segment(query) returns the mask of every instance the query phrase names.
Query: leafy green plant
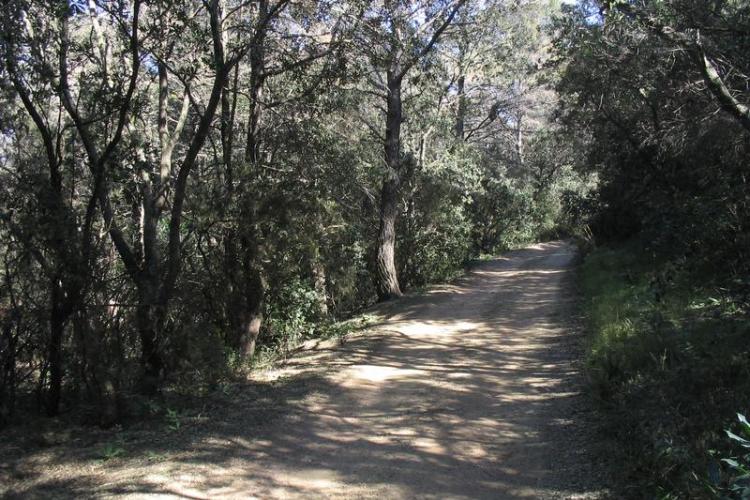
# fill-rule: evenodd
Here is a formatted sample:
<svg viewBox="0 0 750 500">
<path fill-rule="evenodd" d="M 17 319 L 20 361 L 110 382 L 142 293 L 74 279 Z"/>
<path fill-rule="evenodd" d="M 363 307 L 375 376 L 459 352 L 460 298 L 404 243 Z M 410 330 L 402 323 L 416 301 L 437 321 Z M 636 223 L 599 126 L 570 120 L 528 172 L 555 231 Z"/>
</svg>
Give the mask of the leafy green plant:
<svg viewBox="0 0 750 500">
<path fill-rule="evenodd" d="M 105 462 L 109 461 L 116 458 L 123 456 L 126 452 L 123 441 L 119 439 L 118 440 L 105 444 L 100 453 L 100 459 Z"/>
<path fill-rule="evenodd" d="M 739 446 L 742 450 L 737 456 L 721 458 L 721 462 L 726 466 L 727 473 L 721 485 L 714 491 L 721 492 L 717 495 L 721 498 L 734 499 L 750 499 L 750 424 L 743 414 L 738 413 L 737 416 L 739 423 L 739 435 L 728 429 L 724 431 L 728 437 L 734 444 Z"/>
<path fill-rule="evenodd" d="M 166 411 L 165 420 L 169 429 L 176 432 L 181 428 L 181 417 L 178 411 L 173 409 L 167 408 Z"/>
<path fill-rule="evenodd" d="M 162 410 L 161 405 L 157 401 L 149 399 L 145 399 L 142 403 L 144 411 L 149 415 L 154 416 L 159 414 Z"/>
<path fill-rule="evenodd" d="M 268 303 L 266 314 L 268 318 L 264 333 L 264 338 L 267 343 L 276 345 L 286 351 L 300 341 L 310 337 L 315 333 L 319 299 L 316 292 L 311 285 L 300 279 L 296 278 L 281 286 L 276 292 L 274 299 Z"/>
</svg>

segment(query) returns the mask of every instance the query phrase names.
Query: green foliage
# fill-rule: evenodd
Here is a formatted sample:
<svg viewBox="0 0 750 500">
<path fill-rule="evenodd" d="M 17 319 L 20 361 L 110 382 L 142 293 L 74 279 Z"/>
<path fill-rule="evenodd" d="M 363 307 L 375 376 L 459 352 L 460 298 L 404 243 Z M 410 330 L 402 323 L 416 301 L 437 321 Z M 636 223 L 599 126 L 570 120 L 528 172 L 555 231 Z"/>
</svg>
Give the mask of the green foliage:
<svg viewBox="0 0 750 500">
<path fill-rule="evenodd" d="M 692 36 L 695 25 L 703 25 L 712 46 L 709 57 L 722 57 L 729 66 L 747 68 L 750 62 L 744 42 L 724 34 L 746 31 L 748 24 L 747 9 L 734 2 L 724 2 L 716 10 L 697 8 L 690 1 L 674 3 L 647 2 L 638 6 L 639 16 L 622 16 L 615 7 L 608 11 L 606 21 L 586 2 L 570 8 L 557 22 L 556 57 L 563 72 L 557 89 L 561 94 L 561 121 L 571 135 L 580 137 L 581 159 L 577 168 L 596 172 L 600 181 L 593 204 L 592 228 L 600 241 L 623 240 L 636 234 L 676 253 L 689 253 L 705 261 L 723 260 L 725 269 L 744 267 L 749 213 L 745 177 L 748 149 L 745 131 L 729 113 L 716 113 L 716 100 L 703 83 L 701 70 L 688 50 L 673 51 L 676 44 L 647 26 L 645 17 Z M 723 77 L 741 100 L 744 83 L 735 81 L 729 70 Z"/>
<path fill-rule="evenodd" d="M 744 500 L 750 497 L 750 450 L 750 425 L 743 414 L 737 413 L 736 431 L 726 429 L 725 433 L 731 446 L 727 449 L 721 451 L 717 450 L 708 450 L 713 459 L 711 466 L 707 474 L 702 477 L 695 475 L 697 481 L 703 484 L 706 492 L 713 498 L 724 500 Z M 727 451 L 732 452 L 730 456 L 725 455 Z"/>
<path fill-rule="evenodd" d="M 105 444 L 101 450 L 100 455 L 100 460 L 106 462 L 123 456 L 126 454 L 126 450 L 124 447 L 124 443 L 120 438 L 118 440 L 111 442 Z"/>
<path fill-rule="evenodd" d="M 724 484 L 718 484 L 716 489 L 725 493 L 727 498 L 734 499 L 745 499 L 750 498 L 750 424 L 743 414 L 737 413 L 739 435 L 729 430 L 725 431 L 727 436 L 740 451 L 738 454 L 730 458 L 722 458 L 721 461 L 726 466 L 727 472 L 724 479 Z"/>
<path fill-rule="evenodd" d="M 507 178 L 496 179 L 490 178 L 483 182 L 482 190 L 475 195 L 471 208 L 473 218 L 474 242 L 477 252 L 484 253 L 494 253 L 514 247 L 532 240 L 536 229 L 534 217 L 533 195 L 529 188 L 519 187 L 517 183 Z"/>
<path fill-rule="evenodd" d="M 178 410 L 167 408 L 165 415 L 165 421 L 169 430 L 174 432 L 179 430 L 182 424 L 181 417 Z"/>
<path fill-rule="evenodd" d="M 564 200 L 584 195 L 589 187 L 572 173 L 578 141 L 564 136 L 552 113 L 558 71 L 545 68 L 549 33 L 541 28 L 558 7 L 542 3 L 464 2 L 455 18 L 448 15 L 459 3 L 418 2 L 429 23 L 418 27 L 409 2 L 388 2 L 381 7 L 367 2 L 281 2 L 263 18 L 261 9 L 246 9 L 236 0 L 202 5 L 156 3 L 136 16 L 127 9 L 106 9 L 90 14 L 39 2 L 11 1 L 0 20 L 3 68 L 0 75 L 0 424 L 13 422 L 15 408 L 57 414 L 61 408 L 87 408 L 82 420 L 108 426 L 129 415 L 158 414 L 176 431 L 180 425 L 179 414 L 140 408 L 161 391 L 186 397 L 216 390 L 251 368 L 285 357 L 307 339 L 341 336 L 356 327 L 345 322 L 376 301 L 374 265 L 383 198 L 396 200 L 396 270 L 404 290 L 454 277 L 472 257 L 567 233 L 584 222 Z M 387 75 L 392 56 L 403 59 L 401 131 L 393 161 L 384 162 L 386 94 L 377 75 Z M 400 27 L 389 35 L 367 26 L 377 18 Z M 394 196 L 383 196 L 384 179 L 396 174 L 400 183 Z M 450 19 L 456 25 L 437 32 L 440 21 Z M 439 35 L 424 55 L 431 33 Z"/>
<path fill-rule="evenodd" d="M 400 273 L 405 287 L 422 285 L 448 279 L 461 270 L 470 257 L 471 247 L 471 222 L 467 215 L 462 191 L 443 177 L 420 175 L 416 182 L 418 186 L 401 220 L 402 236 L 398 243 L 397 258 L 401 268 Z"/>
<path fill-rule="evenodd" d="M 282 346 L 297 344 L 300 340 L 308 338 L 315 333 L 319 318 L 318 314 L 319 298 L 315 290 L 309 285 L 300 280 L 296 279 L 283 284 L 275 293 L 274 297 L 268 301 L 267 322 L 265 339 L 268 343 Z"/>
<path fill-rule="evenodd" d="M 642 245 L 632 242 L 616 248 L 601 247 L 588 255 L 581 269 L 580 282 L 589 332 L 587 370 L 617 452 L 615 459 L 620 465 L 626 497 L 647 497 L 660 491 L 678 498 L 704 495 L 704 484 L 695 478 L 704 478 L 715 465 L 708 457 L 707 450 L 727 448 L 716 431 L 739 404 L 750 405 L 750 352 L 746 340 L 750 330 L 745 311 L 735 296 L 713 286 L 707 276 L 697 276 L 687 261 L 665 257 L 643 249 Z"/>
<path fill-rule="evenodd" d="M 747 408 L 750 368 L 747 273 L 750 208 L 746 184 L 748 130 L 720 97 L 703 64 L 710 60 L 724 89 L 745 105 L 748 98 L 745 74 L 750 66 L 746 37 L 728 35 L 747 32 L 750 20 L 746 4 L 722 1 L 711 9 L 690 0 L 675 2 L 611 2 L 605 11 L 591 1 L 568 6 L 556 22 L 554 66 L 560 69 L 560 124 L 576 140 L 580 150 L 576 170 L 595 174 L 599 184 L 589 193 L 562 196 L 564 217 L 591 229 L 595 241 L 616 246 L 596 248 L 586 259 L 580 274 L 590 332 L 588 370 L 594 390 L 606 415 L 628 486 L 626 497 L 692 498 L 727 492 L 717 480 L 718 462 L 708 457 L 707 450 L 716 450 L 716 456 L 726 456 L 727 445 L 716 432 L 738 406 Z"/>
</svg>

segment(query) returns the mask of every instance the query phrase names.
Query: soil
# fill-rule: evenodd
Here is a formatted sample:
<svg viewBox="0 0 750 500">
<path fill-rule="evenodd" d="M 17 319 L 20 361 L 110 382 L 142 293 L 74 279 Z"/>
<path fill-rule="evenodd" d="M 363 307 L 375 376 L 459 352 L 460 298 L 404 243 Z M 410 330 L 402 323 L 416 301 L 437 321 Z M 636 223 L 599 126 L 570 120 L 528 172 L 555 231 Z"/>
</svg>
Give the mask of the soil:
<svg viewBox="0 0 750 500">
<path fill-rule="evenodd" d="M 576 251 L 570 242 L 553 242 L 534 246 L 482 262 L 461 279 L 378 306 L 373 312 L 378 322 L 344 341 L 317 345 L 223 396 L 217 404 L 206 406 L 204 412 L 165 427 L 90 437 L 89 430 L 32 443 L 7 433 L 0 445 L 0 494 L 8 497 L 75 498 L 116 496 L 174 498 L 456 498 L 599 498 L 607 495 L 595 447 L 593 414 L 580 369 L 581 334 L 572 318 L 574 295 L 571 280 Z"/>
</svg>

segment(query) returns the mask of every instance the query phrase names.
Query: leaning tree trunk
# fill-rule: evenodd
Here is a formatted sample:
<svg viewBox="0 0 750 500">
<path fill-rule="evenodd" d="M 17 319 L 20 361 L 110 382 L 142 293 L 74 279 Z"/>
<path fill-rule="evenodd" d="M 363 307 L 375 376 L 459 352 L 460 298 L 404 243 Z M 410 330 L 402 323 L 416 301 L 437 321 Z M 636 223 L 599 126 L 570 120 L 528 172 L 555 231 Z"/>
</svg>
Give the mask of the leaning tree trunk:
<svg viewBox="0 0 750 500">
<path fill-rule="evenodd" d="M 385 142 L 385 157 L 387 172 L 382 185 L 380 205 L 380 222 L 377 243 L 376 266 L 376 283 L 379 300 L 386 300 L 402 296 L 399 284 L 395 262 L 396 221 L 399 210 L 399 195 L 401 183 L 400 136 L 402 117 L 401 84 L 398 68 L 388 71 L 388 87 Z"/>
</svg>

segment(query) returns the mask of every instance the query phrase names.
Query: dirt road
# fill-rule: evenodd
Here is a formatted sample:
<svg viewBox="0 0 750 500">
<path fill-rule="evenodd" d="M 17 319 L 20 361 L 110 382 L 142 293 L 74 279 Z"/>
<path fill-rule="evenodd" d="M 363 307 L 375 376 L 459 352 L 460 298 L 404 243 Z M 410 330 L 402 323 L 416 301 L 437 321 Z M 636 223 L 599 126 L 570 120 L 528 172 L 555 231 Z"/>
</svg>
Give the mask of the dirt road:
<svg viewBox="0 0 750 500">
<path fill-rule="evenodd" d="M 18 494 L 122 495 L 197 498 L 569 498 L 596 498 L 597 474 L 588 449 L 590 436 L 586 398 L 580 394 L 582 382 L 574 359 L 580 355 L 577 336 L 570 328 L 570 272 L 575 250 L 567 243 L 557 242 L 533 246 L 481 264 L 463 279 L 380 307 L 380 323 L 336 349 L 308 352 L 270 376 L 275 380 L 267 393 L 239 396 L 231 407 L 218 410 L 196 431 L 173 436 L 155 459 L 144 459 L 142 452 L 104 463 L 67 457 L 62 453 L 33 456 L 15 467 L 29 472 L 45 467 L 49 478 L 31 476 L 11 489 Z"/>
</svg>

